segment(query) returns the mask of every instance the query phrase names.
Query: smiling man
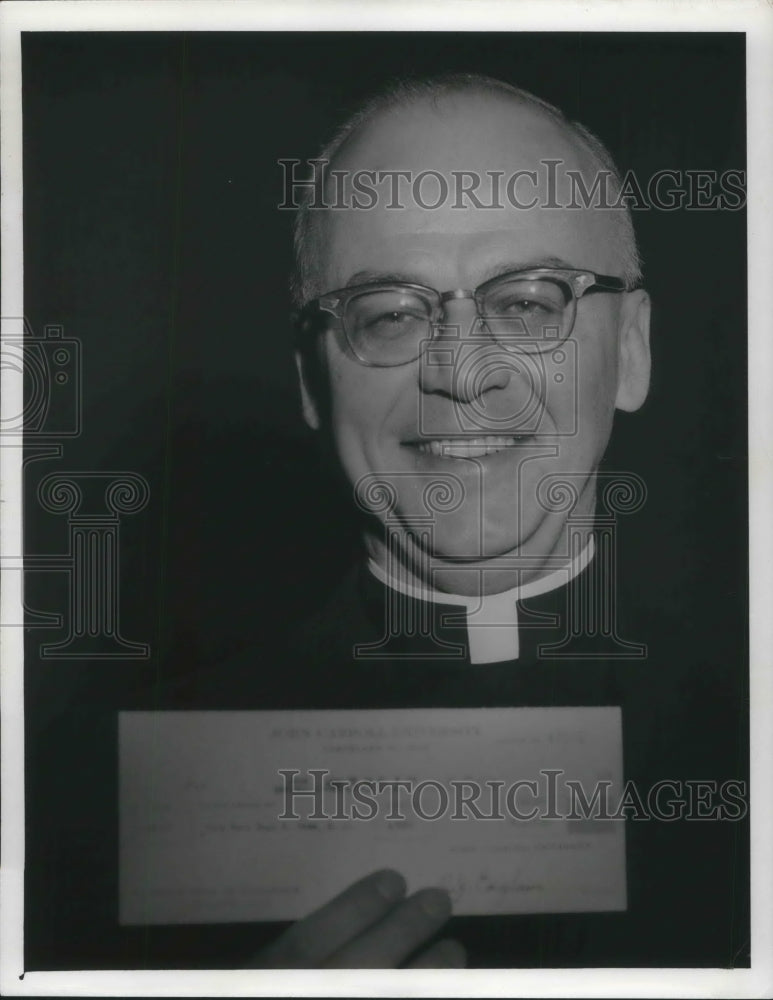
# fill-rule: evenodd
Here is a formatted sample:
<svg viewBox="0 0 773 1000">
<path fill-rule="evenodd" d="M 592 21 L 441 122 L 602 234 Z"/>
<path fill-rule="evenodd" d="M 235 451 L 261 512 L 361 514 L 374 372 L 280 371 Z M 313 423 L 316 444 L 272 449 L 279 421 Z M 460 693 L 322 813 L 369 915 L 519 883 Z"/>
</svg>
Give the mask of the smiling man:
<svg viewBox="0 0 773 1000">
<path fill-rule="evenodd" d="M 635 238 L 627 209 L 586 208 L 576 192 L 592 190 L 600 177 L 615 186 L 614 166 L 598 141 L 538 99 L 505 84 L 474 76 L 399 86 L 356 115 L 320 157 L 330 168 L 321 211 L 309 195 L 296 230 L 299 267 L 295 290 L 305 323 L 298 361 L 306 422 L 332 437 L 336 454 L 366 516 L 364 538 L 372 573 L 404 593 L 468 598 L 480 624 L 494 625 L 509 608 L 510 649 L 505 632 L 487 629 L 488 640 L 501 646 L 489 659 L 517 659 L 517 636 L 511 632 L 519 588 L 564 582 L 591 558 L 597 469 L 610 435 L 615 409 L 636 410 L 646 398 L 649 381 L 649 299 L 640 287 Z M 488 201 L 465 196 L 458 178 L 499 179 Z M 372 184 L 369 207 L 358 207 L 356 189 L 366 176 Z M 572 490 L 572 504 L 549 502 L 558 488 Z M 484 598 L 503 594 L 487 619 Z"/>
</svg>

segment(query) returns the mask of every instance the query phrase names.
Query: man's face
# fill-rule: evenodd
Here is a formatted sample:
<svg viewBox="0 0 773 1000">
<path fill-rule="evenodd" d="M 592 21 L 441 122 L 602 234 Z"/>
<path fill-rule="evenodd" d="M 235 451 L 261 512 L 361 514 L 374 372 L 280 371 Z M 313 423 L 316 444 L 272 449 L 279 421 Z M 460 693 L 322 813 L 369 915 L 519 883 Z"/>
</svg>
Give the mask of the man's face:
<svg viewBox="0 0 773 1000">
<path fill-rule="evenodd" d="M 392 487 L 397 498 L 392 514 L 404 528 L 432 521 L 431 536 L 402 535 L 403 554 L 415 565 L 417 547 L 426 547 L 450 569 L 445 589 L 467 590 L 454 565 L 501 567 L 501 589 L 513 583 L 514 557 L 546 557 L 560 549 L 567 515 L 565 504 L 556 510 L 555 476 L 570 480 L 579 500 L 574 513 L 593 515 L 593 474 L 606 448 L 616 404 L 632 410 L 643 400 L 647 385 L 646 296 L 602 293 L 579 299 L 572 337 L 557 350 L 526 356 L 491 340 L 476 322 L 475 303 L 468 298 L 447 302 L 437 347 L 413 362 L 395 367 L 366 367 L 353 358 L 334 320 L 320 346 L 332 435 L 344 470 L 352 484 L 369 484 L 373 476 Z M 608 212 L 542 207 L 548 196 L 542 159 L 561 159 L 564 169 L 582 170 L 587 185 L 593 169 L 590 159 L 558 126 L 528 106 L 490 96 L 466 95 L 442 102 L 439 110 L 422 104 L 387 113 L 368 125 L 335 161 L 335 169 L 437 171 L 446 175 L 453 193 L 453 171 L 476 171 L 484 180 L 493 171 L 537 170 L 538 187 L 527 181 L 517 194 L 522 203 L 539 198 L 530 211 L 511 206 L 502 194 L 503 208 L 454 207 L 453 195 L 436 209 L 421 208 L 405 186 L 402 209 L 387 208 L 390 193 L 385 185 L 374 209 L 327 211 L 323 226 L 324 259 L 319 262 L 321 291 L 397 276 L 442 291 L 473 288 L 501 272 L 549 264 L 619 276 L 619 251 Z M 320 406 L 306 391 L 306 418 L 318 423 Z M 441 483 L 440 503 L 428 508 L 427 486 Z M 421 191 L 425 204 L 434 202 L 438 188 L 429 183 Z M 455 498 L 443 508 L 443 484 Z M 558 201 L 569 200 L 559 182 Z M 485 182 L 478 197 L 488 204 Z"/>
</svg>

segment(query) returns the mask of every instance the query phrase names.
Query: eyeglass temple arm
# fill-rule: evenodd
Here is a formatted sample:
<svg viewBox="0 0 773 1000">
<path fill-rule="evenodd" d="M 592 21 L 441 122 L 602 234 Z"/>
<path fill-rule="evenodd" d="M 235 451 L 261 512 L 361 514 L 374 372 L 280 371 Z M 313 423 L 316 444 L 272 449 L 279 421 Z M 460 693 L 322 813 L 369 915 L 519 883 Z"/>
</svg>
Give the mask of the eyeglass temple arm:
<svg viewBox="0 0 773 1000">
<path fill-rule="evenodd" d="M 623 279 L 614 276 L 593 274 L 595 275 L 585 275 L 579 276 L 575 283 L 575 293 L 579 298 L 586 293 L 595 291 L 622 292 L 629 290 L 627 282 Z"/>
</svg>

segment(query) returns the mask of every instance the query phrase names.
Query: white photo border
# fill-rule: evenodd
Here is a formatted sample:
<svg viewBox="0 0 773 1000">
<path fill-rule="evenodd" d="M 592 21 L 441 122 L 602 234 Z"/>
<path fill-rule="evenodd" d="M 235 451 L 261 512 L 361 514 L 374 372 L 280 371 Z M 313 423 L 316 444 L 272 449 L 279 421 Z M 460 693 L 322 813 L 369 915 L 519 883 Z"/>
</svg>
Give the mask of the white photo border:
<svg viewBox="0 0 773 1000">
<path fill-rule="evenodd" d="M 438 31 L 582 31 L 745 32 L 747 57 L 749 351 L 749 408 L 751 647 L 752 943 L 752 969 L 643 969 L 383 971 L 213 971 L 23 972 L 24 755 L 23 628 L 0 628 L 2 732 L 2 840 L 0 862 L 0 994 L 22 996 L 271 996 L 410 996 L 740 997 L 773 996 L 773 806 L 769 792 L 773 784 L 773 614 L 773 534 L 770 515 L 773 510 L 773 348 L 768 291 L 773 253 L 773 6 L 763 0 L 640 0 L 617 4 L 602 0 L 393 0 L 370 5 L 347 0 L 290 0 L 273 4 L 256 0 L 43 0 L 21 0 L 0 6 L 0 91 L 2 198 L 2 317 L 23 317 L 21 31 Z M 0 541 L 6 554 L 21 552 L 21 443 L 6 438 L 0 451 Z M 2 574 L 1 621 L 20 620 L 22 609 L 21 573 Z M 3 368 L 0 416 L 22 412 L 22 373 Z M 3 318 L 3 338 L 10 333 Z"/>
</svg>

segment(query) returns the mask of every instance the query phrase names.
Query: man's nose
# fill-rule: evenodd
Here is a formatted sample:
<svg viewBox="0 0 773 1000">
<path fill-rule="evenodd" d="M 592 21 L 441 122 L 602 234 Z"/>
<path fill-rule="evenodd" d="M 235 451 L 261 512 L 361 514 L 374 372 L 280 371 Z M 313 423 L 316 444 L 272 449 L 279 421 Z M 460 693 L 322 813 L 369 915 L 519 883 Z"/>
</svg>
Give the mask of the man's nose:
<svg viewBox="0 0 773 1000">
<path fill-rule="evenodd" d="M 505 389 L 509 384 L 516 360 L 494 341 L 477 312 L 476 303 L 471 299 L 456 299 L 446 302 L 443 319 L 434 329 L 433 338 L 420 359 L 420 384 L 423 392 L 445 395 L 461 402 L 470 402 L 498 389 Z"/>
</svg>

